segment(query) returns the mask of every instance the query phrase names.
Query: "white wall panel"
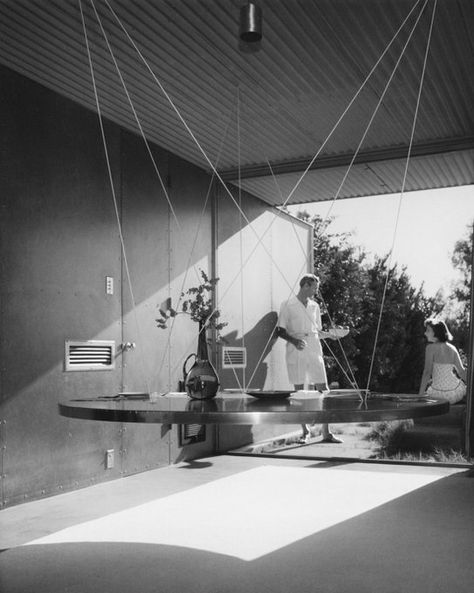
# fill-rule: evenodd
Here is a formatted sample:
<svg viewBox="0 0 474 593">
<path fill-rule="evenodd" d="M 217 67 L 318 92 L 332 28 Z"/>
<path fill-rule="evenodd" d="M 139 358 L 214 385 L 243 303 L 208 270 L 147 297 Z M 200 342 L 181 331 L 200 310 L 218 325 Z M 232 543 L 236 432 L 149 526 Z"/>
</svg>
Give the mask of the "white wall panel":
<svg viewBox="0 0 474 593">
<path fill-rule="evenodd" d="M 221 190 L 219 194 L 218 225 L 217 273 L 220 278 L 218 300 L 223 319 L 229 323 L 223 333 L 230 346 L 245 346 L 247 350 L 247 370 L 219 370 L 223 388 L 248 387 L 270 390 L 291 388 L 286 371 L 284 340 L 276 339 L 274 334 L 281 302 L 297 290 L 299 277 L 311 269 L 310 240 L 312 233 L 311 226 L 277 210 L 268 210 L 263 203 L 248 195 L 243 195 L 241 208 L 245 216 L 241 215 L 232 200 Z M 283 432 L 281 427 L 226 427 L 219 427 L 219 445 L 222 450 Z"/>
</svg>

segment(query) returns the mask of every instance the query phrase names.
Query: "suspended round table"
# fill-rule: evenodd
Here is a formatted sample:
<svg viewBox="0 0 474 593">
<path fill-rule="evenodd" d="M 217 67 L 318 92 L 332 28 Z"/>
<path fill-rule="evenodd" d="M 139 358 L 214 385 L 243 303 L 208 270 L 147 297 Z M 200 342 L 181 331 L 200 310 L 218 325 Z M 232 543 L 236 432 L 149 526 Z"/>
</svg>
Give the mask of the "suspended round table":
<svg viewBox="0 0 474 593">
<path fill-rule="evenodd" d="M 389 421 L 394 420 L 440 415 L 449 412 L 449 403 L 445 400 L 433 398 L 421 398 L 413 395 L 393 394 L 375 395 L 362 399 L 353 393 L 320 396 L 297 392 L 288 397 L 271 397 L 257 398 L 245 393 L 232 394 L 222 393 L 209 400 L 192 400 L 185 394 L 169 394 L 151 397 L 146 394 L 131 397 L 126 394 L 111 397 L 101 396 L 73 400 L 59 404 L 59 411 L 62 416 L 79 419 L 118 422 L 174 424 L 230 424 L 247 425 L 270 424 L 309 424 Z"/>
</svg>

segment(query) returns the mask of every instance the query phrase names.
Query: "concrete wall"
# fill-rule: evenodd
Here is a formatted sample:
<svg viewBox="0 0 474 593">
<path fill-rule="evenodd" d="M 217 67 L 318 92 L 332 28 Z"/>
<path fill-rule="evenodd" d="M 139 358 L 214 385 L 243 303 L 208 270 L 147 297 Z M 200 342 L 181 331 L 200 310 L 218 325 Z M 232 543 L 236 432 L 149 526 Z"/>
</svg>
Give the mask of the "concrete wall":
<svg viewBox="0 0 474 593">
<path fill-rule="evenodd" d="M 141 138 L 105 122 L 105 131 L 130 278 L 129 284 L 96 113 L 90 112 L 8 70 L 1 69 L 1 117 L 1 339 L 1 501 L 7 505 L 144 470 L 214 451 L 214 429 L 208 430 L 207 442 L 180 450 L 176 427 L 127 425 L 76 421 L 58 416 L 57 403 L 73 398 L 117 393 L 122 390 L 175 390 L 181 371 L 178 359 L 186 353 L 176 343 L 165 356 L 169 332 L 156 328 L 157 306 L 179 282 L 191 256 L 183 239 L 194 233 L 196 212 L 202 208 L 210 179 L 203 171 L 154 147 L 157 164 L 179 215 L 179 232 Z M 136 350 L 118 354 L 115 370 L 74 372 L 64 371 L 64 346 L 67 339 L 100 339 L 137 342 Z M 210 206 L 204 213 L 204 224 L 191 261 L 207 266 L 211 251 Z M 180 328 L 180 341 L 194 345 L 197 329 L 190 324 Z M 105 449 L 115 450 L 115 468 L 105 470 Z M 105 276 L 114 277 L 115 293 L 107 296 L 105 289 Z"/>
<path fill-rule="evenodd" d="M 0 299 L 0 383 L 1 504 L 9 505 L 215 452 L 217 440 L 215 427 L 208 426 L 206 443 L 179 448 L 177 427 L 79 421 L 58 416 L 57 403 L 78 397 L 115 394 L 120 391 L 164 391 L 177 389 L 183 359 L 196 348 L 197 327 L 183 316 L 177 317 L 173 332 L 156 328 L 157 306 L 168 296 L 176 302 L 182 290 L 197 283 L 200 268 L 210 273 L 215 267 L 222 280 L 219 289 L 222 316 L 229 324 L 225 331 L 230 343 L 244 343 L 249 349 L 249 370 L 251 374 L 273 326 L 280 301 L 286 297 L 297 276 L 301 255 L 299 246 L 288 248 L 290 233 L 308 237 L 308 227 L 279 213 L 256 252 L 236 288 L 229 285 L 241 267 L 240 251 L 252 251 L 257 235 L 274 216 L 260 200 L 244 195 L 243 208 L 250 224 L 236 216 L 235 204 L 221 191 L 209 194 L 210 176 L 200 169 L 155 146 L 151 148 L 166 191 L 162 187 L 142 139 L 109 122 L 104 123 L 114 188 L 112 192 L 97 116 L 4 67 L 0 71 L 0 106 L 2 111 L 0 141 L 1 272 Z M 136 348 L 126 352 L 118 351 L 115 370 L 70 372 L 64 371 L 64 343 L 70 339 L 84 340 L 101 339 L 136 343 Z M 283 384 L 284 378 L 279 374 L 282 344 L 269 344 L 254 377 L 254 385 L 267 387 Z M 221 433 L 220 448 L 251 442 L 252 430 Z M 105 469 L 105 450 L 115 449 L 115 468 Z M 114 278 L 114 295 L 106 294 L 105 277 Z M 224 373 L 223 386 L 234 386 L 230 377 Z M 279 272 L 272 266 L 272 258 L 279 261 Z"/>
</svg>

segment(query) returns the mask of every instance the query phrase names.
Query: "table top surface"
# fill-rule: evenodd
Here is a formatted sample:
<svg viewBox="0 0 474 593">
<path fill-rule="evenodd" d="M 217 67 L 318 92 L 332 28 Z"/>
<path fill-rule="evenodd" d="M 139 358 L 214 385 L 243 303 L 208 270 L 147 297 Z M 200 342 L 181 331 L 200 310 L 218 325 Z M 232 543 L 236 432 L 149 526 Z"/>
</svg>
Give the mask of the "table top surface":
<svg viewBox="0 0 474 593">
<path fill-rule="evenodd" d="M 133 394 L 113 396 L 98 396 L 59 403 L 59 411 L 62 416 L 81 419 L 105 421 L 174 424 L 256 424 L 338 423 L 391 420 L 439 415 L 449 412 L 449 404 L 446 400 L 434 398 L 421 398 L 411 394 L 372 394 L 363 402 L 356 392 L 342 390 L 337 394 L 316 395 L 297 391 L 286 398 L 276 396 L 272 397 L 259 398 L 243 393 L 219 393 L 215 398 L 208 400 L 191 399 L 184 393 L 171 393 L 163 395 Z"/>
</svg>

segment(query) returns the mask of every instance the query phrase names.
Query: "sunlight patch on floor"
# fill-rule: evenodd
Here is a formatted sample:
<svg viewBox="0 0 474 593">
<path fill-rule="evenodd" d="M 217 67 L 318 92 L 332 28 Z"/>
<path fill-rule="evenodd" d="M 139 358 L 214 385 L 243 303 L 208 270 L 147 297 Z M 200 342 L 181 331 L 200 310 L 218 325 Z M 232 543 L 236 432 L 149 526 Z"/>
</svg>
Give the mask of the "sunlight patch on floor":
<svg viewBox="0 0 474 593">
<path fill-rule="evenodd" d="M 262 466 L 129 509 L 71 527 L 29 542 L 25 545 L 71 542 L 130 542 L 182 546 L 231 556 L 248 561 L 253 560 L 376 507 L 444 477 L 440 475 L 411 472 L 383 471 L 347 471 L 335 468 L 305 468 Z"/>
</svg>

